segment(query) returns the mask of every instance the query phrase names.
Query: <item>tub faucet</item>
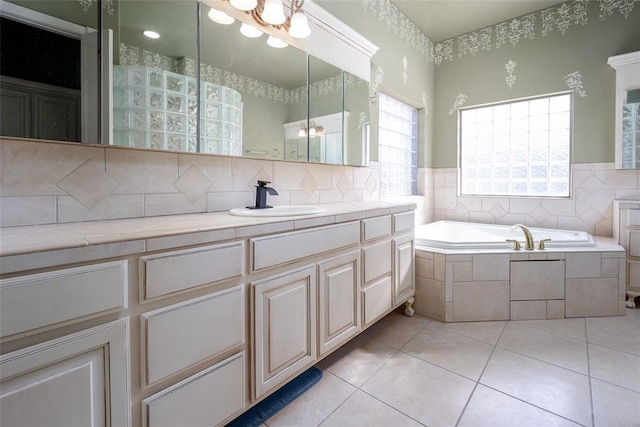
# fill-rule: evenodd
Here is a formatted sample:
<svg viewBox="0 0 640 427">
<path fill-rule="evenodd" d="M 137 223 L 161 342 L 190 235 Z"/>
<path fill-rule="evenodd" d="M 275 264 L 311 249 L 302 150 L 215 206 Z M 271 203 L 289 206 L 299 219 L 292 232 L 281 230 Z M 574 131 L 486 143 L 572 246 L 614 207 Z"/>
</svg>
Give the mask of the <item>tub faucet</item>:
<svg viewBox="0 0 640 427">
<path fill-rule="evenodd" d="M 266 204 L 267 193 L 270 195 L 278 195 L 278 192 L 273 188 L 265 186 L 271 182 L 258 180 L 256 187 L 256 199 L 255 206 L 247 206 L 247 208 L 252 209 L 260 209 L 271 208 L 273 207 Z"/>
<path fill-rule="evenodd" d="M 512 232 L 519 227 L 522 231 L 525 237 L 525 250 L 534 250 L 534 241 L 533 237 L 531 233 L 527 227 L 521 224 L 516 224 L 511 227 L 510 232 Z"/>
</svg>

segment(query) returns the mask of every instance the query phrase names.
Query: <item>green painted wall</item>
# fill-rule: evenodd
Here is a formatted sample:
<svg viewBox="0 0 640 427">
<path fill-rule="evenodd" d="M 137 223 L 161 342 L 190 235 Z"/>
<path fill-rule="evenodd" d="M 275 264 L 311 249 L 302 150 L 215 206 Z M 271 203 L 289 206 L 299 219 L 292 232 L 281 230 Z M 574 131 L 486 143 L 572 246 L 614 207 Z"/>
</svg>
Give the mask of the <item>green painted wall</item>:
<svg viewBox="0 0 640 427">
<path fill-rule="evenodd" d="M 541 31 L 540 14 L 536 14 L 535 36 L 533 40 L 521 39 L 514 48 L 510 42 L 498 49 L 493 45 L 491 51 L 479 51 L 475 57 L 468 55 L 459 60 L 456 55 L 453 61 L 443 61 L 436 69 L 435 77 L 436 87 L 435 91 L 433 160 L 430 166 L 441 168 L 457 167 L 457 113 L 447 114 L 459 92 L 469 97 L 465 106 L 470 106 L 569 90 L 564 78 L 568 74 L 579 70 L 587 97 L 574 96 L 573 163 L 614 162 L 614 105 L 615 71 L 607 65 L 607 57 L 640 50 L 640 9 L 637 5 L 627 19 L 617 12 L 603 20 L 598 18 L 600 11 L 598 2 L 590 2 L 587 26 L 570 24 L 564 36 L 556 29 L 543 37 Z M 505 82 L 506 75 L 505 64 L 509 59 L 518 62 L 515 71 L 516 81 L 511 90 Z"/>
<path fill-rule="evenodd" d="M 315 0 L 319 5 L 361 34 L 380 48 L 372 59 L 371 83 L 375 82 L 377 71 L 379 67 L 385 75 L 378 89 L 419 109 L 420 142 L 419 167 L 432 164 L 431 154 L 433 125 L 433 115 L 427 112 L 433 109 L 435 65 L 427 56 L 417 48 L 415 43 L 402 36 L 404 26 L 408 24 L 407 18 L 400 14 L 395 7 L 386 0 L 375 2 L 332 0 Z M 378 160 L 377 101 L 370 103 L 371 108 L 370 125 L 371 132 L 370 157 L 374 161 Z M 407 78 L 405 83 L 403 79 L 404 68 L 402 60 L 407 57 Z M 371 8 L 378 7 L 385 9 L 384 16 L 392 18 L 388 22 L 379 11 Z M 426 100 L 426 110 L 423 101 L 423 93 Z"/>
</svg>

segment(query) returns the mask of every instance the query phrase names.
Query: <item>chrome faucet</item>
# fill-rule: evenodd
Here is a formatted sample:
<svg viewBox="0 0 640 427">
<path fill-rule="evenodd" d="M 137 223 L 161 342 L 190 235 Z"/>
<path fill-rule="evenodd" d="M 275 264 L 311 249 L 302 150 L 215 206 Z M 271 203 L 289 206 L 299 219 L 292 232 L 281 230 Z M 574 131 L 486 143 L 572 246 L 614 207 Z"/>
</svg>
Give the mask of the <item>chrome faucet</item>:
<svg viewBox="0 0 640 427">
<path fill-rule="evenodd" d="M 533 237 L 531 233 L 527 227 L 521 224 L 515 224 L 510 228 L 510 232 L 512 232 L 519 227 L 522 231 L 525 237 L 525 250 L 534 250 L 534 241 Z"/>
<path fill-rule="evenodd" d="M 266 204 L 267 192 L 271 195 L 278 195 L 278 192 L 273 188 L 265 186 L 271 182 L 258 180 L 256 187 L 256 199 L 255 206 L 247 206 L 248 209 L 262 209 L 271 208 L 273 207 Z"/>
</svg>

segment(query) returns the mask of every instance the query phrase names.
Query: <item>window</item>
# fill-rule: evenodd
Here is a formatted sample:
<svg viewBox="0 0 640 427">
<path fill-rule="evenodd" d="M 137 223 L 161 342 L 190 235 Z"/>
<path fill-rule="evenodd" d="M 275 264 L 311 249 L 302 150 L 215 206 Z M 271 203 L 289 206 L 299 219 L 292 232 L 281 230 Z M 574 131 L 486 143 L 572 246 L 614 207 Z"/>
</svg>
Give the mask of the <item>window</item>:
<svg viewBox="0 0 640 427">
<path fill-rule="evenodd" d="M 479 107 L 466 108 L 459 111 L 460 134 L 460 191 L 462 195 L 488 195 L 569 197 L 570 183 L 571 111 L 572 99 L 571 94 L 559 94 L 549 96 Z"/>
<path fill-rule="evenodd" d="M 381 175 L 380 196 L 399 196 L 417 194 L 417 109 L 385 94 L 379 93 L 379 159 Z"/>
</svg>

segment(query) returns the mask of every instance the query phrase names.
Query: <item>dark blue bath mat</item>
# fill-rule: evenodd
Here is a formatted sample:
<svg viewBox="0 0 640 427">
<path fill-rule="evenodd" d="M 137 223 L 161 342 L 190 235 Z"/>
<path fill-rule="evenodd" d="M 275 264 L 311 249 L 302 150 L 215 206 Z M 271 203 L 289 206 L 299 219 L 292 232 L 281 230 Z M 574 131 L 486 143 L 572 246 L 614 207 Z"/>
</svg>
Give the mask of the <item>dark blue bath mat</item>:
<svg viewBox="0 0 640 427">
<path fill-rule="evenodd" d="M 313 367 L 304 372 L 268 397 L 229 423 L 226 427 L 256 427 L 260 425 L 309 389 L 322 379 L 322 371 Z"/>
</svg>

